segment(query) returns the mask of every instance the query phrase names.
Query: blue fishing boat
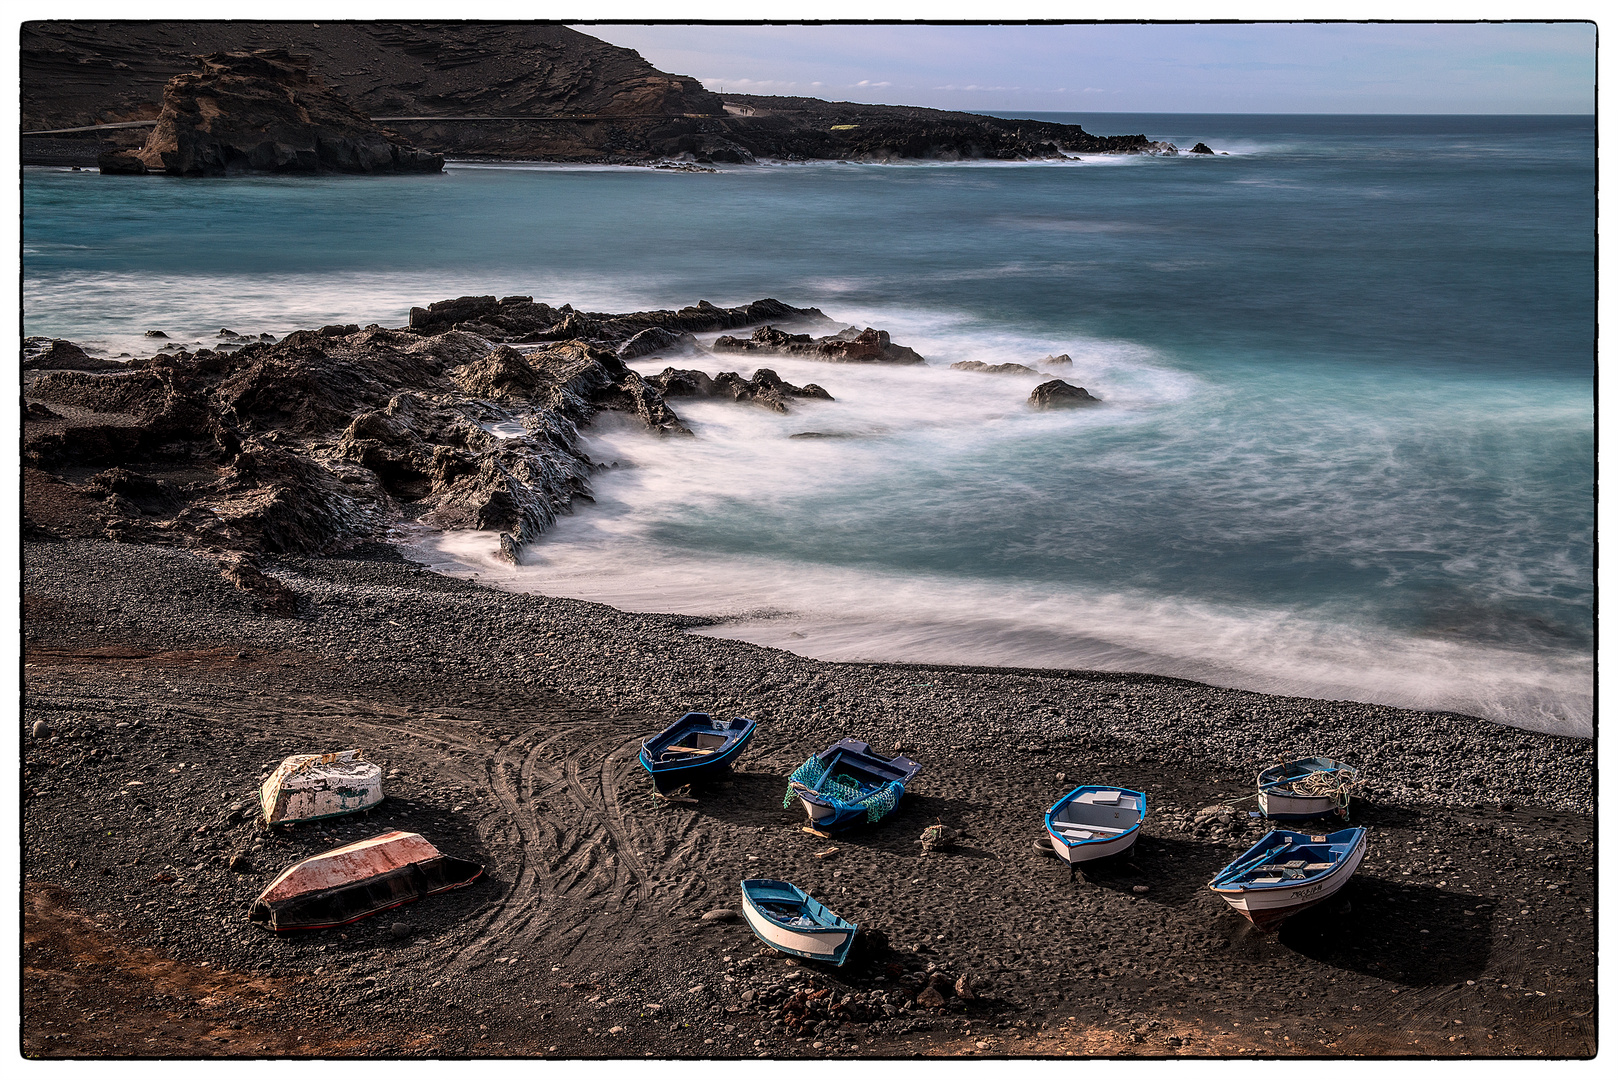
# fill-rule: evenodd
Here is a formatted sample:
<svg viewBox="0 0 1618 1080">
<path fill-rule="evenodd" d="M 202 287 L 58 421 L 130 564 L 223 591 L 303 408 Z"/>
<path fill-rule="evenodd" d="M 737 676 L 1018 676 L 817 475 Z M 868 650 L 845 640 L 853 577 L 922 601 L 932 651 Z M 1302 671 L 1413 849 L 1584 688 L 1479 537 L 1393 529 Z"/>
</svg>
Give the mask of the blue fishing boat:
<svg viewBox="0 0 1618 1080">
<path fill-rule="evenodd" d="M 920 770 L 919 764 L 902 755 L 884 757 L 872 751 L 867 743 L 851 739 L 844 739 L 811 757 L 791 775 L 783 804 L 788 809 L 796 798 L 804 805 L 812 827 L 822 833 L 844 829 L 862 820 L 873 824 L 891 813 L 905 793 L 906 786 Z"/>
<path fill-rule="evenodd" d="M 1278 763 L 1261 771 L 1257 777 L 1259 811 L 1267 818 L 1278 820 L 1302 820 L 1335 812 L 1346 818 L 1352 788 L 1357 780 L 1357 770 L 1352 766 L 1327 758 L 1314 757 Z"/>
<path fill-rule="evenodd" d="M 725 771 L 739 756 L 756 727 L 755 719 L 737 718 L 727 721 L 719 720 L 704 712 L 688 712 L 664 730 L 644 741 L 639 754 L 640 763 L 651 777 L 656 791 L 662 793 Z"/>
<path fill-rule="evenodd" d="M 1075 789 L 1049 808 L 1045 815 L 1045 827 L 1057 856 L 1071 865 L 1124 852 L 1132 848 L 1140 834 L 1147 808 L 1146 796 L 1141 792 L 1115 787 L 1085 785 Z"/>
<path fill-rule="evenodd" d="M 829 910 L 802 890 L 787 882 L 770 879 L 748 879 L 741 882 L 743 911 L 748 924 L 759 939 L 778 951 L 805 958 L 827 961 L 840 966 L 846 960 L 858 928 Z"/>
<path fill-rule="evenodd" d="M 1352 828 L 1326 834 L 1308 834 L 1283 830 L 1272 831 L 1215 876 L 1208 886 L 1259 929 L 1270 929 L 1288 917 L 1330 898 L 1346 884 L 1362 861 L 1366 850 L 1366 829 Z"/>
</svg>

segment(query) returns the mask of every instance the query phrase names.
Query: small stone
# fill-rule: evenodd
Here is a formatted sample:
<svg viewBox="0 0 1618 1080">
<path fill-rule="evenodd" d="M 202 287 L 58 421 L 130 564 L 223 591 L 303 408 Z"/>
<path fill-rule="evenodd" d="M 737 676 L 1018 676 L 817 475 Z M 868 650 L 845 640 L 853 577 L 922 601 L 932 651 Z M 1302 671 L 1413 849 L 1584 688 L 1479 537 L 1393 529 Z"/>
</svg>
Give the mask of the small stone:
<svg viewBox="0 0 1618 1080">
<path fill-rule="evenodd" d="M 973 988 L 973 981 L 970 974 L 963 973 L 956 982 L 954 988 L 956 996 L 966 1001 L 970 1001 L 976 998 Z"/>
<path fill-rule="evenodd" d="M 943 1006 L 945 1000 L 942 994 L 931 984 L 917 995 L 916 1001 L 917 1005 L 928 1008 L 938 1008 Z"/>
<path fill-rule="evenodd" d="M 614 1026 L 609 1029 L 609 1034 L 614 1035 L 618 1035 L 623 1033 L 625 1029 L 621 1026 Z"/>
<path fill-rule="evenodd" d="M 39 739 L 43 739 L 47 737 L 51 734 L 51 730 L 47 724 L 41 720 L 36 720 L 32 726 L 32 733 L 34 738 Z"/>
<path fill-rule="evenodd" d="M 395 938 L 402 939 L 411 935 L 411 927 L 407 924 L 403 922 L 394 922 L 391 927 L 391 933 Z"/>
<path fill-rule="evenodd" d="M 230 857 L 228 867 L 231 871 L 239 873 L 249 873 L 252 869 L 251 858 L 247 852 L 237 852 Z"/>
<path fill-rule="evenodd" d="M 701 922 L 727 922 L 734 921 L 740 918 L 739 913 L 732 909 L 722 908 L 708 911 L 701 916 Z"/>
<path fill-rule="evenodd" d="M 1138 895 L 1143 895 L 1149 892 L 1149 887 L 1145 885 L 1134 885 L 1132 891 Z"/>
</svg>

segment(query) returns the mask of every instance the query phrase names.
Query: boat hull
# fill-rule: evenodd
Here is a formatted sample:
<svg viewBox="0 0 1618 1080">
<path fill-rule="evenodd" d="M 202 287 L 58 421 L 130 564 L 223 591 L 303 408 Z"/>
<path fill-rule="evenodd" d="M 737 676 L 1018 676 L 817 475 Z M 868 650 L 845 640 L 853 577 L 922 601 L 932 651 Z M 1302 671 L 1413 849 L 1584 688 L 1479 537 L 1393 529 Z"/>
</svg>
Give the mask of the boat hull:
<svg viewBox="0 0 1618 1080">
<path fill-rule="evenodd" d="M 423 898 L 472 884 L 482 875 L 482 866 L 444 855 L 417 834 L 395 831 L 313 856 L 289 867 L 256 898 L 249 911 L 249 920 L 275 932 L 319 930 L 346 925 Z"/>
<path fill-rule="evenodd" d="M 756 729 L 756 723 L 750 722 L 742 734 L 713 756 L 681 762 L 665 762 L 654 760 L 648 748 L 643 746 L 637 759 L 651 779 L 656 792 L 665 794 L 690 784 L 702 782 L 728 772 L 744 750 Z"/>
<path fill-rule="evenodd" d="M 1260 790 L 1258 798 L 1260 812 L 1264 817 L 1274 820 L 1304 820 L 1323 816 L 1337 811 L 1339 803 L 1331 796 L 1301 796 Z"/>
<path fill-rule="evenodd" d="M 1052 847 L 1059 859 L 1074 865 L 1125 853 L 1134 847 L 1141 829 L 1137 826 L 1123 835 L 1102 841 L 1083 841 L 1076 843 L 1069 841 L 1054 829 L 1046 829 L 1052 843 Z"/>
<path fill-rule="evenodd" d="M 1216 892 L 1237 912 L 1261 930 L 1273 929 L 1286 919 L 1330 899 L 1351 879 L 1364 857 L 1366 850 L 1366 839 L 1363 831 L 1353 849 L 1327 874 L 1313 880 L 1293 885 L 1259 887 L 1215 888 Z"/>
<path fill-rule="evenodd" d="M 1357 770 L 1352 767 L 1328 758 L 1308 758 L 1271 766 L 1258 774 L 1258 803 L 1260 812 L 1265 818 L 1273 820 L 1305 820 L 1336 813 L 1346 816 L 1349 798 L 1347 785 L 1351 785 Z M 1304 780 L 1313 774 L 1330 775 L 1346 781 L 1341 793 L 1301 794 L 1291 790 L 1291 785 Z"/>
<path fill-rule="evenodd" d="M 1092 785 L 1081 785 L 1070 792 L 1047 810 L 1044 819 L 1046 833 L 1058 858 L 1073 865 L 1126 853 L 1134 846 L 1140 835 L 1147 812 L 1147 801 L 1144 793 L 1129 789 Z"/>
<path fill-rule="evenodd" d="M 778 951 L 802 958 L 822 961 L 840 966 L 847 960 L 858 926 L 818 928 L 795 928 L 785 927 L 772 920 L 757 907 L 745 888 L 742 894 L 743 914 L 752 932 L 765 944 Z"/>
<path fill-rule="evenodd" d="M 364 760 L 358 750 L 348 750 L 322 754 L 293 755 L 284 760 L 261 786 L 259 794 L 261 819 L 267 825 L 319 820 L 367 810 L 381 802 L 383 798 L 381 766 Z"/>
</svg>

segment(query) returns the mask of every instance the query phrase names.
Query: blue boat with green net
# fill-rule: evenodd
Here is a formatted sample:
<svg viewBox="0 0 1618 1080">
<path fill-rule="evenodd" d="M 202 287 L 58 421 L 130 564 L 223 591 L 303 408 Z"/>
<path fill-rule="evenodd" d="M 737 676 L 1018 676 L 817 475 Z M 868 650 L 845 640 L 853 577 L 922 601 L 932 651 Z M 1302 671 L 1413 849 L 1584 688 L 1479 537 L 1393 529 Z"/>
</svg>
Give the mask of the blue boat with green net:
<svg viewBox="0 0 1618 1080">
<path fill-rule="evenodd" d="M 873 751 L 867 743 L 852 739 L 843 739 L 825 750 L 812 756 L 791 775 L 783 804 L 788 809 L 796 799 L 804 805 L 812 828 L 821 832 L 838 831 L 862 822 L 875 823 L 893 812 L 909 783 L 920 770 L 919 764 L 901 754 L 885 757 Z"/>
</svg>

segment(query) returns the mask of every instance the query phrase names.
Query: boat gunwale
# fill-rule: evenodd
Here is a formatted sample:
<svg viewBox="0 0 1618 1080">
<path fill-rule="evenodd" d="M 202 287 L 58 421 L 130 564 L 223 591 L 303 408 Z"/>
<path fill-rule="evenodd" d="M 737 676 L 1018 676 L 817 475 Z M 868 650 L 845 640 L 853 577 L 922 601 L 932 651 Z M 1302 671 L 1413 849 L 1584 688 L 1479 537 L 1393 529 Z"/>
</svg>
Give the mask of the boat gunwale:
<svg viewBox="0 0 1618 1080">
<path fill-rule="evenodd" d="M 1085 784 L 1077 787 L 1051 805 L 1044 814 L 1045 831 L 1053 840 L 1069 848 L 1103 844 L 1112 844 L 1138 833 L 1143 826 L 1147 815 L 1148 803 L 1146 793 L 1114 785 Z M 1117 791 L 1122 795 L 1130 795 L 1139 798 L 1139 816 L 1136 822 L 1127 829 L 1105 836 L 1079 840 L 1071 840 L 1061 835 L 1053 826 L 1053 815 L 1062 807 L 1068 804 L 1081 792 L 1086 790 L 1107 791 Z"/>
<path fill-rule="evenodd" d="M 639 750 L 638 759 L 642 767 L 652 776 L 664 776 L 690 769 L 708 769 L 730 760 L 743 748 L 757 730 L 757 720 L 750 718 L 738 718 L 746 721 L 746 726 L 739 732 L 728 732 L 727 743 L 719 754 L 704 756 L 697 756 L 674 762 L 659 762 L 651 760 L 649 751 L 652 743 L 675 728 L 691 713 L 687 713 L 673 724 L 645 740 Z"/>
<path fill-rule="evenodd" d="M 1286 878 L 1278 882 L 1218 885 L 1218 874 L 1209 885 L 1210 890 L 1222 896 L 1238 896 L 1248 893 L 1261 894 L 1272 891 L 1297 888 L 1324 883 L 1350 865 L 1353 854 L 1367 844 L 1368 832 L 1361 826 L 1327 835 L 1338 835 L 1342 832 L 1358 832 L 1359 836 L 1343 850 L 1331 867 L 1301 878 Z M 1220 871 L 1220 874 L 1242 862 L 1262 843 L 1262 839 Z M 1292 832 L 1289 830 L 1273 830 L 1266 838 L 1278 832 Z M 1300 845 L 1289 842 L 1285 851 Z M 1284 849 L 1276 849 L 1275 854 L 1282 854 Z M 1327 840 L 1328 847 L 1338 847 Z M 1256 866 L 1242 872 L 1252 872 Z M 1296 833 L 1291 835 L 1310 835 Z"/>
</svg>

